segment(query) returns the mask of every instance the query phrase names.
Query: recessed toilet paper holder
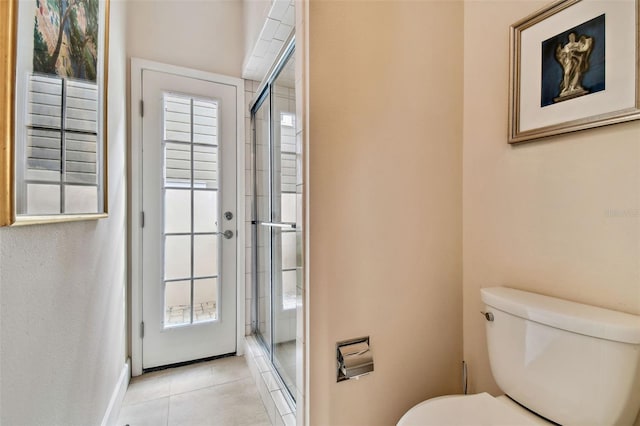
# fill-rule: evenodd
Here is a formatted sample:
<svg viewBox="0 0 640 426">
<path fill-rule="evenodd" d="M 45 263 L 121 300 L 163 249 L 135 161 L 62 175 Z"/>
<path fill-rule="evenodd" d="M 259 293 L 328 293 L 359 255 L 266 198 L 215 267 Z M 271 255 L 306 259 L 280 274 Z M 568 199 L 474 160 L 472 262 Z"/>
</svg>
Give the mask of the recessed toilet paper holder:
<svg viewBox="0 0 640 426">
<path fill-rule="evenodd" d="M 374 371 L 374 368 L 369 336 L 341 341 L 336 343 L 337 369 L 337 382 L 352 379 L 357 379 Z"/>
</svg>

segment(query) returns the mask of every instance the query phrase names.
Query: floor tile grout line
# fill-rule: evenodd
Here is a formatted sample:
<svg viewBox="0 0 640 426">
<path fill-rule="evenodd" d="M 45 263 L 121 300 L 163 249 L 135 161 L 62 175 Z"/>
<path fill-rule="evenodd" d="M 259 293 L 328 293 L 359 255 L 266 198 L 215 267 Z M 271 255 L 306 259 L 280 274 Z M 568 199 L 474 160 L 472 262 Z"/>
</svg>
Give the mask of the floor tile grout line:
<svg viewBox="0 0 640 426">
<path fill-rule="evenodd" d="M 135 406 L 141 404 L 159 400 L 165 398 L 169 398 L 172 396 L 183 395 L 183 394 L 201 390 L 218 386 L 232 383 L 251 378 L 251 376 L 249 375 L 245 377 L 241 377 L 227 381 L 213 384 L 189 390 L 173 393 L 170 385 L 168 394 L 152 398 L 142 400 L 131 403 L 123 403 L 122 406 Z"/>
<path fill-rule="evenodd" d="M 165 426 L 169 426 L 170 416 L 171 399 L 170 395 L 168 398 L 166 416 L 166 421 Z"/>
<path fill-rule="evenodd" d="M 160 377 L 154 377 L 139 381 L 141 386 L 127 391 L 131 397 L 131 403 L 122 405 L 127 407 L 127 414 L 120 416 L 118 426 L 123 426 L 129 420 L 144 418 L 149 415 L 156 418 L 163 410 L 165 414 L 165 421 L 156 423 L 157 426 L 176 426 L 184 415 L 181 404 L 196 397 L 196 392 L 209 392 L 225 394 L 226 388 L 219 388 L 223 386 L 238 387 L 243 389 L 247 386 L 252 387 L 256 402 L 256 407 L 264 418 L 265 425 L 269 425 L 270 421 L 267 408 L 261 398 L 247 361 L 236 358 L 237 362 L 233 362 L 219 370 L 215 364 L 199 371 L 191 370 L 168 372 Z M 161 408 L 160 412 L 152 413 L 153 407 Z M 250 422 L 241 424 L 247 426 L 254 423 Z M 228 426 L 235 423 L 223 423 Z M 216 384 L 215 379 L 222 380 Z M 181 384 L 184 390 L 179 391 Z M 138 421 L 134 420 L 132 426 Z M 157 393 L 158 389 L 163 391 Z M 174 393 L 177 387 L 178 391 Z"/>
<path fill-rule="evenodd" d="M 225 382 L 202 387 L 186 391 L 175 393 L 170 393 L 169 397 L 177 396 L 182 395 L 193 392 L 198 391 L 205 389 L 213 388 L 219 386 L 233 383 L 252 378 L 251 376 L 246 376 L 248 377 L 243 377 Z"/>
<path fill-rule="evenodd" d="M 164 395 L 166 396 L 162 396 L 154 398 L 138 401 L 134 403 L 132 403 L 122 404 L 122 407 L 134 407 L 141 404 L 149 403 L 153 401 L 157 401 L 165 398 L 169 398 L 171 396 L 169 395 Z"/>
</svg>

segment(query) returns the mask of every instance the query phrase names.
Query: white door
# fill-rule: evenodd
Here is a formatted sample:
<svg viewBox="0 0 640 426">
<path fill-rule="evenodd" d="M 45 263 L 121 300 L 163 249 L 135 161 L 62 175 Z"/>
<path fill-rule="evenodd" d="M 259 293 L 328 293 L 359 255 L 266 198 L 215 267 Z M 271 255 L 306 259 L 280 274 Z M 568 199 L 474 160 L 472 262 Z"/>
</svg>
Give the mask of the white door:
<svg viewBox="0 0 640 426">
<path fill-rule="evenodd" d="M 144 225 L 142 235 L 142 299 L 144 333 L 142 351 L 143 369 L 236 352 L 236 121 L 236 87 L 157 71 L 143 70 L 142 81 L 143 114 L 142 123 L 142 165 Z"/>
</svg>

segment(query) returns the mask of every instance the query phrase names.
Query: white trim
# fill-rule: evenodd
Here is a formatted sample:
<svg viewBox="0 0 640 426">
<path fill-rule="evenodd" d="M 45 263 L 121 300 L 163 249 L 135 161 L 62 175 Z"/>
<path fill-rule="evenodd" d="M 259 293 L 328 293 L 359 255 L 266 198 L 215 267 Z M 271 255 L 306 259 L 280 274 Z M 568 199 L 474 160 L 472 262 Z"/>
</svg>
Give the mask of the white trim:
<svg viewBox="0 0 640 426">
<path fill-rule="evenodd" d="M 100 426 L 116 426 L 119 415 L 121 406 L 125 396 L 126 391 L 128 387 L 130 378 L 130 360 L 128 360 L 123 367 L 117 383 L 112 393 L 112 395 Z"/>
<path fill-rule="evenodd" d="M 245 352 L 245 271 L 245 249 L 246 245 L 245 226 L 245 206 L 246 202 L 245 179 L 245 133 L 248 129 L 244 128 L 245 120 L 244 107 L 245 109 L 244 94 L 244 80 L 239 79 L 240 83 L 236 92 L 237 98 L 236 120 L 237 124 L 237 153 L 236 182 L 237 186 L 236 193 L 237 206 L 236 211 L 237 241 L 236 270 L 237 296 L 237 315 L 236 324 L 237 328 L 236 355 L 241 357 Z"/>
<path fill-rule="evenodd" d="M 303 267 L 304 281 L 302 293 L 304 299 L 302 303 L 303 315 L 303 349 L 302 353 L 303 363 L 303 392 L 302 413 L 297 415 L 297 425 L 310 425 L 311 405 L 311 374 L 310 363 L 312 346 L 310 341 L 311 317 L 311 307 L 310 300 L 311 296 L 310 275 L 311 268 L 310 231 L 311 218 L 310 207 L 311 180 L 310 175 L 310 89 L 309 85 L 310 63 L 309 55 L 310 37 L 309 23 L 310 13 L 310 0 L 298 1 L 296 10 L 300 11 L 301 18 L 296 23 L 296 32 L 303 36 L 298 38 L 296 53 L 296 60 L 302 63 L 296 68 L 302 71 L 295 77 L 300 79 L 301 84 L 300 91 L 296 90 L 296 95 L 303 99 L 295 104 L 301 106 L 296 110 L 298 122 L 302 122 L 303 184 L 302 206 L 303 222 Z"/>
<path fill-rule="evenodd" d="M 130 141 L 130 174 L 131 178 L 129 219 L 131 246 L 130 256 L 131 260 L 131 308 L 131 358 L 132 376 L 142 375 L 142 341 L 139 328 L 142 321 L 142 270 L 141 266 L 142 258 L 142 241 L 140 215 L 142 208 L 142 203 L 140 186 L 142 181 L 141 131 L 142 127 L 140 112 L 140 101 L 142 97 L 142 73 L 143 65 L 136 59 L 132 57 L 130 75 L 131 82 L 130 105 L 131 132 Z"/>
<path fill-rule="evenodd" d="M 237 109 L 236 117 L 237 145 L 236 175 L 237 189 L 237 254 L 236 258 L 237 270 L 236 284 L 237 288 L 237 324 L 236 353 L 240 355 L 244 354 L 245 291 L 245 237 L 244 233 L 245 207 L 244 167 L 245 161 L 244 138 L 244 80 L 238 78 L 161 63 L 138 58 L 131 58 L 130 69 L 131 91 L 130 104 L 131 132 L 130 147 L 131 207 L 129 211 L 131 243 L 131 366 L 133 376 L 142 375 L 142 339 L 140 335 L 140 325 L 142 321 L 142 233 L 140 218 L 142 207 L 142 163 L 141 140 L 142 125 L 140 111 L 140 101 L 142 97 L 142 70 L 148 70 L 174 74 L 228 85 L 236 87 Z"/>
</svg>

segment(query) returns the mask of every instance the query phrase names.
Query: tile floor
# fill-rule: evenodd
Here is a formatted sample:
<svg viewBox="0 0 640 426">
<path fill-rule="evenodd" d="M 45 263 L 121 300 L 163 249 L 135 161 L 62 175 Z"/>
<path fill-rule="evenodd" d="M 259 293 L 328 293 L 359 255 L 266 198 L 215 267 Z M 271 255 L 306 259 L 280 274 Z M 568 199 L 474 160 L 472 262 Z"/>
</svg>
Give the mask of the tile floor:
<svg viewBox="0 0 640 426">
<path fill-rule="evenodd" d="M 126 393 L 117 424 L 119 426 L 179 426 L 263 426 L 270 425 L 269 418 L 244 357 L 230 357 L 146 374 L 133 378 Z"/>
</svg>

